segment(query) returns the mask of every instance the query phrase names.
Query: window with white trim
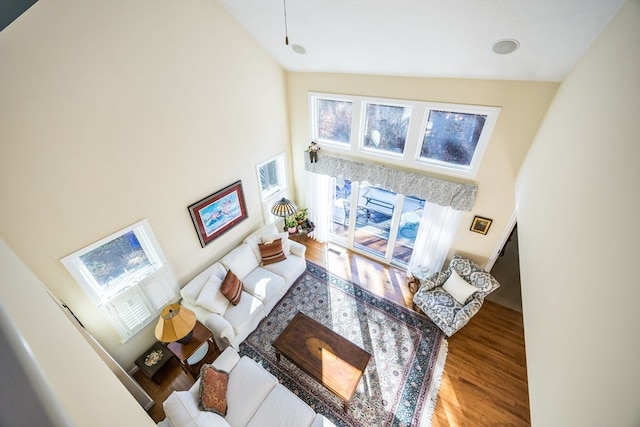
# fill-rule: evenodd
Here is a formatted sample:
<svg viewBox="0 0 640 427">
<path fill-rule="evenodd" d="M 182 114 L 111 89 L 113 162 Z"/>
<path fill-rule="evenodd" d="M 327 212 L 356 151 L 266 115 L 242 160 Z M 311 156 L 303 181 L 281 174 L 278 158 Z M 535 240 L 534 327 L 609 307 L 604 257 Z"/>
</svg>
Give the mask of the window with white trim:
<svg viewBox="0 0 640 427">
<path fill-rule="evenodd" d="M 358 157 L 380 162 L 467 178 L 475 178 L 500 112 L 499 107 L 436 103 L 432 102 L 318 93 L 309 93 L 311 136 L 320 146 L 338 152 L 347 152 Z"/>
<path fill-rule="evenodd" d="M 286 158 L 284 152 L 274 157 L 257 165 L 256 168 L 263 208 L 263 214 L 266 222 L 270 223 L 281 219 L 272 215 L 270 210 L 272 205 L 278 200 L 283 197 L 289 198 L 285 164 Z"/>
<path fill-rule="evenodd" d="M 403 105 L 394 105 L 379 103 L 375 103 L 363 102 L 364 118 L 361 144 L 362 150 L 377 151 L 389 155 L 401 155 L 404 153 L 411 114 L 411 107 Z"/>
<path fill-rule="evenodd" d="M 165 258 L 146 218 L 61 259 L 62 263 L 97 306 L 104 310 L 123 340 L 127 340 L 155 320 L 164 306 L 179 300 L 179 287 L 168 266 Z"/>
<path fill-rule="evenodd" d="M 351 143 L 352 127 L 353 105 L 352 101 L 337 98 L 319 97 L 315 97 L 312 103 L 311 109 L 313 118 L 312 122 L 314 138 L 315 142 L 327 142 L 337 144 L 342 144 L 347 146 Z"/>
</svg>

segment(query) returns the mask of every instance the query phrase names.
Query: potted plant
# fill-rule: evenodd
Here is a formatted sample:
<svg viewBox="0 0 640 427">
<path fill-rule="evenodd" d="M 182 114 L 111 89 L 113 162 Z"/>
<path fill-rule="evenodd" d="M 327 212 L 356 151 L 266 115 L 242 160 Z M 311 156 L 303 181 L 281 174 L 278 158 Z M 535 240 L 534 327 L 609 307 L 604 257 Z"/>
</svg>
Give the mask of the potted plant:
<svg viewBox="0 0 640 427">
<path fill-rule="evenodd" d="M 303 208 L 305 209 L 301 209 L 293 216 L 297 223 L 296 226 L 301 226 L 304 224 L 308 217 L 308 208 Z"/>
<path fill-rule="evenodd" d="M 291 215 L 293 216 L 287 217 L 285 219 L 285 225 L 287 228 L 289 233 L 292 234 L 296 233 L 297 231 L 298 222 L 296 218 L 296 215 Z"/>
</svg>

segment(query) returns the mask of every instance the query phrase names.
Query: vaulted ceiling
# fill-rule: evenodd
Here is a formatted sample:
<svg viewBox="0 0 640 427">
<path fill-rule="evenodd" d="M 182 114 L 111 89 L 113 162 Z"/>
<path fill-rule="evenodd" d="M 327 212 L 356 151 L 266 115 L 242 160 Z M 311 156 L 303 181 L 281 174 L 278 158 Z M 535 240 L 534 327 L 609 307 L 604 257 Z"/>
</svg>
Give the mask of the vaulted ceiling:
<svg viewBox="0 0 640 427">
<path fill-rule="evenodd" d="M 218 0 L 253 37 L 287 70 L 303 72 L 331 72 L 431 77 L 515 80 L 562 81 L 620 7 L 624 0 Z M 515 39 L 520 46 L 511 54 L 495 54 L 492 49 L 494 43 L 506 39 Z M 294 49 L 304 48 L 304 55 Z M 287 32 L 289 45 L 284 44 Z"/>
</svg>

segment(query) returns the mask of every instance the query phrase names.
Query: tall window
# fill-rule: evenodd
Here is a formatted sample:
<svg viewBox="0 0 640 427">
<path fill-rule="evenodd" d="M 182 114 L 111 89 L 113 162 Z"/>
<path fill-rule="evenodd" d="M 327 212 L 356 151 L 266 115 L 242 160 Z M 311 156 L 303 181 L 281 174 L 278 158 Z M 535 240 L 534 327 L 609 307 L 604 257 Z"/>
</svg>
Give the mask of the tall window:
<svg viewBox="0 0 640 427">
<path fill-rule="evenodd" d="M 360 96 L 310 93 L 309 98 L 313 141 L 335 151 L 348 151 L 353 155 L 374 161 L 382 161 L 390 164 L 474 179 L 501 109 L 492 107 L 364 97 Z"/>
<path fill-rule="evenodd" d="M 285 154 L 283 153 L 257 165 L 256 169 L 263 207 L 263 214 L 266 222 L 272 222 L 278 219 L 271 214 L 270 209 L 273 204 L 282 197 L 288 197 L 288 190 L 285 165 Z"/>
<path fill-rule="evenodd" d="M 168 267 L 166 261 L 147 221 L 142 220 L 60 260 L 92 300 L 107 313 L 116 329 L 125 341 L 154 320 L 164 306 L 179 299 L 179 288 Z"/>
</svg>

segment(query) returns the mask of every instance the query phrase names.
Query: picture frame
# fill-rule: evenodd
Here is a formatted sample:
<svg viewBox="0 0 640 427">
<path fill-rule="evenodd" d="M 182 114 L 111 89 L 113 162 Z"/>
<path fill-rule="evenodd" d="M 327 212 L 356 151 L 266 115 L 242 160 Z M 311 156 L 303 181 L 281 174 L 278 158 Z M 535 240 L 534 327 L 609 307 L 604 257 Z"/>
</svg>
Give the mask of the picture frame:
<svg viewBox="0 0 640 427">
<path fill-rule="evenodd" d="M 471 231 L 485 235 L 487 234 L 493 219 L 490 219 L 478 216 L 475 216 L 471 225 L 470 229 Z"/>
<path fill-rule="evenodd" d="M 214 240 L 234 227 L 241 222 L 248 218 L 244 194 L 242 187 L 242 183 L 240 180 L 192 204 L 188 208 L 201 245 L 203 248 Z"/>
</svg>

